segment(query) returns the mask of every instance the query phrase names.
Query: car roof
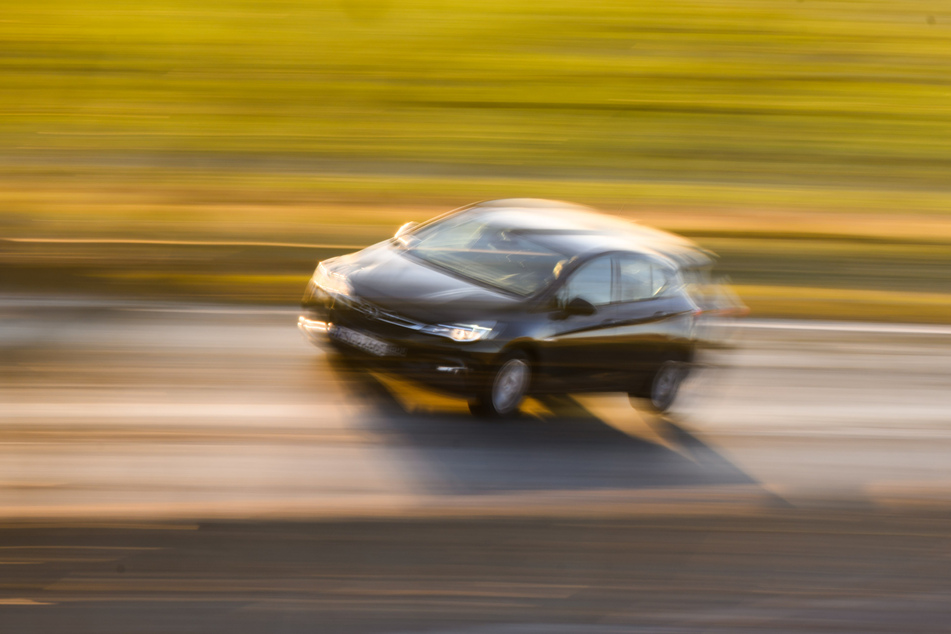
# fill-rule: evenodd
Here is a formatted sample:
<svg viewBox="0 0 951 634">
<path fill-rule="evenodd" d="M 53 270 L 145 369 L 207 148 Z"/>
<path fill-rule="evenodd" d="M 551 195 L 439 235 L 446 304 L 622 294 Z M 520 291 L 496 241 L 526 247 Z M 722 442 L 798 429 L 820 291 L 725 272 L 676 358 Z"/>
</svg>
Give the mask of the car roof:
<svg viewBox="0 0 951 634">
<path fill-rule="evenodd" d="M 600 212 L 586 206 L 559 201 L 527 198 L 515 198 L 481 202 L 462 209 L 459 213 L 476 214 L 488 224 L 503 230 L 514 231 L 573 255 L 585 256 L 612 251 L 631 251 L 664 257 L 686 267 L 706 266 L 712 263 L 713 255 L 686 238 L 658 229 L 645 226 L 635 222 Z"/>
</svg>

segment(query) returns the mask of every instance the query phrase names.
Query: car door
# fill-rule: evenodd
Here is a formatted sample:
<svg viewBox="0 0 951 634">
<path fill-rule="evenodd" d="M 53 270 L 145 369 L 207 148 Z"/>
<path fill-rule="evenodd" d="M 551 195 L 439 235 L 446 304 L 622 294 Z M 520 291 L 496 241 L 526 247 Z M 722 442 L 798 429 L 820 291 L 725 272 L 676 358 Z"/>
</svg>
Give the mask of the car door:
<svg viewBox="0 0 951 634">
<path fill-rule="evenodd" d="M 696 307 L 685 293 L 676 269 L 664 262 L 642 254 L 617 254 L 616 259 L 616 302 L 614 306 L 615 329 L 611 332 L 615 344 L 612 350 L 612 362 L 624 385 L 618 385 L 620 389 L 632 389 L 645 380 L 666 360 L 681 359 L 690 337 L 690 329 Z"/>
<path fill-rule="evenodd" d="M 614 264 L 611 255 L 604 255 L 585 263 L 570 275 L 554 296 L 539 351 L 540 360 L 547 375 L 558 385 L 569 391 L 582 391 L 598 387 L 609 379 L 609 375 L 617 370 L 612 365 L 610 348 L 613 342 L 614 314 L 613 291 Z M 567 309 L 570 302 L 579 298 L 586 301 L 594 308 L 592 314 L 571 314 Z"/>
</svg>

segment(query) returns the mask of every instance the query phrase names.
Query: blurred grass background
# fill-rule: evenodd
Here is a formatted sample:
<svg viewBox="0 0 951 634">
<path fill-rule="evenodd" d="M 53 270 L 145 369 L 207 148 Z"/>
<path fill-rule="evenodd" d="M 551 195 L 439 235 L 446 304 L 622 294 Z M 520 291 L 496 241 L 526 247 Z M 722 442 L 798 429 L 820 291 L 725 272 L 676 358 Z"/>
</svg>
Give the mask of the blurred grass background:
<svg viewBox="0 0 951 634">
<path fill-rule="evenodd" d="M 7 289 L 294 303 L 317 258 L 384 238 L 399 225 L 480 199 L 522 196 L 569 199 L 684 233 L 722 254 L 722 264 L 756 314 L 951 321 L 951 4 L 910 0 L 826 1 L 682 1 L 658 3 L 501 0 L 330 0 L 321 2 L 233 0 L 47 1 L 31 4 L 0 0 L 0 259 Z M 13 242 L 41 238 L 273 242 L 324 245 L 300 247 Z"/>
</svg>

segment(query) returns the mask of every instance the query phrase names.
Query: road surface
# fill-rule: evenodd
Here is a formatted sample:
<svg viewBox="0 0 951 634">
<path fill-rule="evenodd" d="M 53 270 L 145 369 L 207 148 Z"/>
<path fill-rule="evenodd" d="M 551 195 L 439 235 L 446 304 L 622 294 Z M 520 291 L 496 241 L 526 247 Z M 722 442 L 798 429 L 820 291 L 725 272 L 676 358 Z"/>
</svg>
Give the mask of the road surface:
<svg viewBox="0 0 951 634">
<path fill-rule="evenodd" d="M 654 417 L 615 395 L 548 398 L 529 402 L 519 420 L 495 425 L 469 417 L 464 404 L 381 375 L 361 373 L 302 341 L 291 310 L 33 299 L 0 301 L 0 632 L 144 633 L 159 632 L 287 632 L 503 634 L 615 634 L 623 632 L 945 632 L 951 622 L 951 513 L 951 332 L 944 328 L 753 322 L 736 332 L 736 350 L 710 355 L 671 417 Z"/>
<path fill-rule="evenodd" d="M 469 417 L 463 402 L 421 390 L 390 377 L 354 372 L 334 357 L 305 343 L 295 328 L 295 310 L 24 300 L 5 300 L 0 328 L 0 515 L 9 518 L 85 516 L 154 517 L 369 516 L 478 511 L 498 514 L 575 513 L 581 505 L 625 514 L 662 504 L 687 508 L 715 504 L 865 505 L 951 502 L 951 330 L 937 327 L 884 327 L 755 322 L 736 333 L 737 350 L 707 358 L 711 368 L 698 374 L 672 417 L 660 418 L 636 409 L 621 395 L 562 397 L 531 401 L 521 419 L 499 425 Z"/>
</svg>

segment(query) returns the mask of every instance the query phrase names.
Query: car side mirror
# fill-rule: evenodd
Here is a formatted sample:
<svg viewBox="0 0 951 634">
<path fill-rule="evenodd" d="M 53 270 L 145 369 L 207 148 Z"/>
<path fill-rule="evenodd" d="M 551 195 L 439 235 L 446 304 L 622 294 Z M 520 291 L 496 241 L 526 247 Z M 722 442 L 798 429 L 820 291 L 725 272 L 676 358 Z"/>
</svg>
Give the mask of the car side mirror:
<svg viewBox="0 0 951 634">
<path fill-rule="evenodd" d="M 404 235 L 410 232 L 418 226 L 419 226 L 419 222 L 411 221 L 406 223 L 399 227 L 394 236 L 394 238 L 399 238 Z"/>
<path fill-rule="evenodd" d="M 594 305 L 588 301 L 580 297 L 575 297 L 565 306 L 564 311 L 566 315 L 579 315 L 583 316 L 595 314 L 596 310 Z"/>
</svg>

